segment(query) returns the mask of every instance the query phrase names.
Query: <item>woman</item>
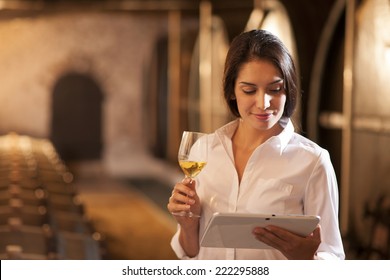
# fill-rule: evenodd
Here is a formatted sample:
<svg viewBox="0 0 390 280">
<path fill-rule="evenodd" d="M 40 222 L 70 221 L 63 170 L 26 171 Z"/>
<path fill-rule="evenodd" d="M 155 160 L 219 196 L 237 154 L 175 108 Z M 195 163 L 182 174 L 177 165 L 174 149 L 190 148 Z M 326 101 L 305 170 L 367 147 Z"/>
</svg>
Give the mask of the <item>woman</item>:
<svg viewBox="0 0 390 280">
<path fill-rule="evenodd" d="M 338 225 L 338 188 L 334 171 L 328 152 L 313 142 L 294 132 L 294 128 L 290 118 L 295 109 L 297 96 L 297 78 L 293 60 L 283 43 L 275 36 L 265 30 L 254 30 L 240 34 L 234 39 L 227 54 L 224 73 L 224 96 L 231 113 L 238 118 L 209 135 L 208 148 L 209 157 L 207 165 L 194 181 L 185 180 L 176 184 L 168 203 L 168 211 L 173 212 L 188 210 L 201 215 L 201 219 L 175 216 L 179 226 L 171 244 L 178 257 L 184 259 L 323 259 L 331 258 L 344 259 L 344 253 Z M 321 217 L 320 225 L 307 237 L 301 237 L 278 227 L 254 228 L 253 235 L 259 240 L 269 245 L 275 249 L 250 249 L 210 248 L 200 247 L 199 240 L 214 212 L 230 212 L 272 214 L 293 214 L 316 215 Z"/>
</svg>

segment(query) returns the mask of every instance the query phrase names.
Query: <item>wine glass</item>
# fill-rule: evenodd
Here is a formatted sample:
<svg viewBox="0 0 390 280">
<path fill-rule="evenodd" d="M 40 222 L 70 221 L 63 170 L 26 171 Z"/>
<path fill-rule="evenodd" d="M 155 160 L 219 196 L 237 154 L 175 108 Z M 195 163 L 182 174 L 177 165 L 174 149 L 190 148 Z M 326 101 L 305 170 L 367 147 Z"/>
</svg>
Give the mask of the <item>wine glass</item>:
<svg viewBox="0 0 390 280">
<path fill-rule="evenodd" d="M 179 164 L 184 173 L 186 178 L 188 178 L 192 181 L 201 171 L 207 163 L 207 151 L 208 147 L 207 142 L 207 134 L 199 132 L 185 131 L 184 130 L 178 153 L 178 158 Z M 174 215 L 190 217 L 201 217 L 195 214 L 191 211 L 185 211 L 171 213 Z"/>
</svg>

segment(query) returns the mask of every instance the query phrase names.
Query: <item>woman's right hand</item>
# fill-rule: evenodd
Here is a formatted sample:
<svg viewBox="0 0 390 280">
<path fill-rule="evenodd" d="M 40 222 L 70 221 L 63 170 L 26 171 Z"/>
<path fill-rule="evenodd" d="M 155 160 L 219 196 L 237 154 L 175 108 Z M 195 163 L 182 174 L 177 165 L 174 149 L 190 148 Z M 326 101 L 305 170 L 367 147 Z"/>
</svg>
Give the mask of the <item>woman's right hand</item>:
<svg viewBox="0 0 390 280">
<path fill-rule="evenodd" d="M 171 213 L 183 211 L 187 212 L 191 210 L 195 214 L 200 216 L 201 212 L 201 206 L 200 201 L 195 189 L 196 182 L 186 177 L 182 182 L 175 185 L 168 203 L 167 208 Z M 183 249 L 188 257 L 195 257 L 199 252 L 199 217 L 193 217 L 173 215 L 181 228 L 179 237 L 179 241 Z"/>
<path fill-rule="evenodd" d="M 200 216 L 201 212 L 201 208 L 200 201 L 195 189 L 196 184 L 195 180 L 193 180 L 186 178 L 181 182 L 176 184 L 173 189 L 172 194 L 169 200 L 167 207 L 170 213 L 172 213 L 184 211 L 188 212 L 191 210 L 195 214 Z M 175 218 L 179 224 L 183 227 L 187 227 L 194 224 L 195 221 L 197 225 L 200 218 L 174 215 Z"/>
</svg>

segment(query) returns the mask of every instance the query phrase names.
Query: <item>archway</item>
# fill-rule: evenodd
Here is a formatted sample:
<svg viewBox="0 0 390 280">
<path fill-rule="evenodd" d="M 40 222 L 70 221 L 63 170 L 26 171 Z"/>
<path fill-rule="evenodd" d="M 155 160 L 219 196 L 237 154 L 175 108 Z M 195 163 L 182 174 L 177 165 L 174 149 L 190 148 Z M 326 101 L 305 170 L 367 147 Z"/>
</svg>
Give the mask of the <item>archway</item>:
<svg viewBox="0 0 390 280">
<path fill-rule="evenodd" d="M 52 108 L 51 129 L 50 138 L 62 159 L 66 161 L 95 160 L 100 158 L 103 146 L 102 135 L 102 108 L 103 94 L 98 84 L 89 76 L 77 73 L 68 73 L 60 78 L 55 85 L 53 89 L 52 102 Z"/>
</svg>

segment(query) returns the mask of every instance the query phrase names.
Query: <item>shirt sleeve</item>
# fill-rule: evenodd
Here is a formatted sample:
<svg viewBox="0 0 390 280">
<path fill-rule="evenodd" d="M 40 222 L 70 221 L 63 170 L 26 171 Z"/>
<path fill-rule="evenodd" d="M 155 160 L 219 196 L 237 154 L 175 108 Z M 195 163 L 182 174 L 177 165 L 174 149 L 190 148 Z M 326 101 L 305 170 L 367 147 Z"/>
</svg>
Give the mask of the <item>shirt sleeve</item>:
<svg viewBox="0 0 390 280">
<path fill-rule="evenodd" d="M 174 236 L 172 237 L 171 242 L 171 246 L 177 257 L 182 260 L 197 260 L 198 258 L 198 256 L 192 257 L 192 258 L 187 256 L 179 241 L 180 229 L 180 227 L 179 224 L 176 232 Z"/>
<path fill-rule="evenodd" d="M 320 224 L 321 228 L 321 243 L 317 251 L 316 259 L 344 259 L 345 257 L 339 226 L 338 212 L 339 206 L 338 185 L 333 166 L 330 159 L 329 153 L 324 149 L 320 154 L 320 155 L 311 175 L 306 188 L 304 202 L 304 212 L 308 215 L 319 215 L 321 218 Z"/>
</svg>

